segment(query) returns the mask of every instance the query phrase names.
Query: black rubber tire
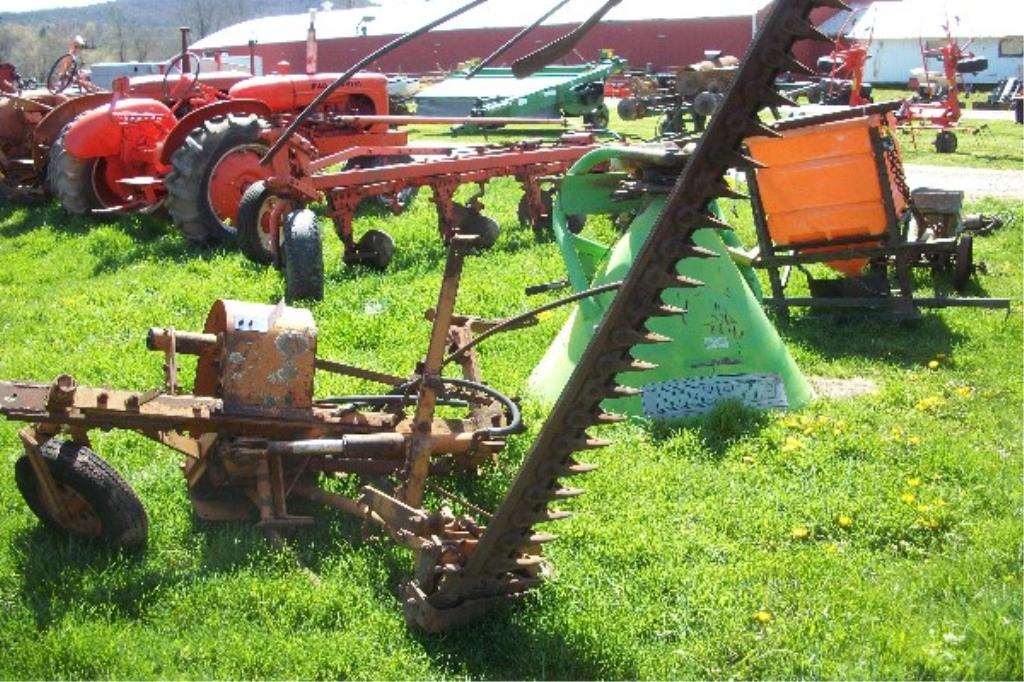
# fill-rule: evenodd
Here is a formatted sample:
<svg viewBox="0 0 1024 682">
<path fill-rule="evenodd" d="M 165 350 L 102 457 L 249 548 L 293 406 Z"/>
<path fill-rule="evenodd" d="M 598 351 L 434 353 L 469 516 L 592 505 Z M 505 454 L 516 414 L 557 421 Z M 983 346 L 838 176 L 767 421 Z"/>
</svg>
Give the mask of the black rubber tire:
<svg viewBox="0 0 1024 682">
<path fill-rule="evenodd" d="M 954 264 L 953 283 L 954 289 L 958 292 L 963 292 L 969 283 L 974 271 L 973 254 L 973 239 L 972 235 L 962 235 L 957 243 L 956 254 Z"/>
<path fill-rule="evenodd" d="M 76 215 L 87 215 L 94 209 L 103 207 L 104 203 L 98 197 L 93 181 L 93 177 L 98 159 L 79 159 L 68 153 L 64 147 L 64 138 L 68 130 L 67 126 L 50 149 L 47 167 L 47 181 L 52 192 L 66 211 Z"/>
<path fill-rule="evenodd" d="M 393 256 L 395 246 L 392 237 L 382 230 L 370 229 L 362 236 L 357 244 L 357 251 L 361 256 L 358 262 L 378 271 L 386 270 Z"/>
<path fill-rule="evenodd" d="M 461 205 L 455 204 L 458 231 L 464 234 L 475 235 L 481 237 L 475 246 L 486 250 L 495 244 L 500 234 L 500 227 L 497 222 L 485 215 L 473 211 Z"/>
<path fill-rule="evenodd" d="M 938 133 L 933 143 L 935 148 L 938 153 L 946 154 L 953 153 L 958 149 L 958 138 L 954 132 L 947 130 L 943 130 Z"/>
<path fill-rule="evenodd" d="M 41 449 L 41 455 L 47 463 L 55 481 L 73 490 L 88 503 L 101 525 L 99 536 L 89 536 L 110 547 L 133 550 L 145 547 L 148 531 L 148 519 L 142 504 L 127 482 L 106 462 L 87 447 L 55 438 L 46 442 Z M 40 494 L 36 475 L 27 454 L 15 462 L 15 479 L 17 487 L 29 508 L 49 528 L 67 533 L 75 532 L 64 527 L 45 510 Z"/>
<path fill-rule="evenodd" d="M 74 57 L 70 53 L 66 53 L 55 61 L 48 73 L 46 82 L 48 91 L 54 94 L 58 94 L 64 91 L 74 82 L 78 69 L 78 64 Z M 69 59 L 72 61 L 71 66 L 63 73 L 62 77 L 58 77 L 58 70 L 64 62 Z"/>
<path fill-rule="evenodd" d="M 288 303 L 298 299 L 322 300 L 324 292 L 323 258 L 322 239 L 316 215 L 311 210 L 303 209 L 290 213 L 284 224 L 281 255 L 285 280 L 285 298 Z"/>
<path fill-rule="evenodd" d="M 262 132 L 269 127 L 268 123 L 254 114 L 243 115 L 230 114 L 211 118 L 190 132 L 182 144 L 171 156 L 172 169 L 165 179 L 167 191 L 166 206 L 175 226 L 187 240 L 199 242 L 215 242 L 233 238 L 237 228 L 221 222 L 211 206 L 208 190 L 210 177 L 218 161 L 230 151 L 239 147 L 253 145 L 268 149 L 261 141 Z"/>
<path fill-rule="evenodd" d="M 610 121 L 610 113 L 606 104 L 602 102 L 599 106 L 595 108 L 592 112 L 583 115 L 583 119 L 584 123 L 599 129 L 606 129 Z"/>
<path fill-rule="evenodd" d="M 261 236 L 260 213 L 266 202 L 276 199 L 280 200 L 266 185 L 265 181 L 257 181 L 248 187 L 243 195 L 238 208 L 237 241 L 240 250 L 247 258 L 255 263 L 263 265 L 272 265 L 276 263 L 276 254 L 267 248 Z M 286 211 L 281 218 L 285 218 L 290 211 Z"/>
</svg>

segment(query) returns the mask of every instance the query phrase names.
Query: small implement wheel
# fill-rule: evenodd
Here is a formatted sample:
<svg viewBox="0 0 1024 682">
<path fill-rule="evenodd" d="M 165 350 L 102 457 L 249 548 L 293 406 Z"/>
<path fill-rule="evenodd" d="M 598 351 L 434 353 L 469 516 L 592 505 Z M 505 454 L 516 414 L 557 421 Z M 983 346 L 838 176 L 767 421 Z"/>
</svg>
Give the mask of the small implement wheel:
<svg viewBox="0 0 1024 682">
<path fill-rule="evenodd" d="M 500 233 L 500 228 L 497 222 L 487 216 L 459 204 L 455 205 L 458 232 L 480 237 L 476 246 L 485 249 L 492 247 L 496 242 Z"/>
<path fill-rule="evenodd" d="M 296 207 L 290 199 L 274 194 L 262 180 L 254 183 L 244 192 L 238 207 L 237 236 L 238 244 L 242 253 L 253 262 L 264 265 L 273 265 L 277 261 L 283 225 L 287 217 Z"/>
<path fill-rule="evenodd" d="M 553 200 L 554 190 L 549 190 L 542 193 L 545 212 L 538 224 L 532 224 L 527 198 L 525 194 L 521 197 L 518 207 L 517 214 L 520 224 L 525 225 L 531 225 L 538 232 L 551 230 L 552 226 Z M 586 216 L 578 215 L 568 215 L 568 230 L 574 234 L 579 234 L 586 225 Z"/>
<path fill-rule="evenodd" d="M 304 209 L 289 214 L 284 223 L 281 257 L 285 280 L 285 297 L 288 304 L 297 299 L 322 300 L 324 292 L 323 255 L 321 235 L 316 215 L 310 210 Z"/>
<path fill-rule="evenodd" d="M 27 505 L 44 524 L 53 529 L 96 540 L 110 547 L 129 549 L 139 549 L 145 545 L 148 531 L 148 521 L 143 506 L 126 481 L 107 463 L 87 447 L 59 439 L 50 439 L 40 449 L 40 454 L 48 467 L 56 485 L 58 501 L 63 507 L 64 519 L 60 521 L 51 515 L 44 504 L 38 479 L 27 454 L 19 458 L 15 464 L 15 482 Z"/>
<path fill-rule="evenodd" d="M 973 254 L 973 237 L 970 235 L 962 235 L 957 244 L 953 278 L 953 283 L 954 289 L 958 292 L 964 291 L 974 271 Z"/>
<path fill-rule="evenodd" d="M 76 59 L 71 53 L 66 53 L 56 60 L 48 73 L 47 80 L 47 89 L 54 94 L 58 94 L 62 92 L 75 81 L 78 69 L 78 64 Z"/>
<path fill-rule="evenodd" d="M 371 229 L 364 234 L 357 244 L 355 257 L 345 260 L 351 263 L 355 262 L 363 264 L 376 270 L 383 271 L 387 268 L 393 256 L 395 246 L 392 237 L 382 230 Z"/>
<path fill-rule="evenodd" d="M 956 152 L 958 145 L 958 139 L 956 134 L 948 130 L 943 130 L 937 134 L 933 144 L 938 153 L 947 154 Z"/>
<path fill-rule="evenodd" d="M 592 111 L 584 115 L 583 118 L 584 123 L 599 129 L 606 129 L 610 121 L 610 113 L 606 104 L 602 103 Z"/>
</svg>

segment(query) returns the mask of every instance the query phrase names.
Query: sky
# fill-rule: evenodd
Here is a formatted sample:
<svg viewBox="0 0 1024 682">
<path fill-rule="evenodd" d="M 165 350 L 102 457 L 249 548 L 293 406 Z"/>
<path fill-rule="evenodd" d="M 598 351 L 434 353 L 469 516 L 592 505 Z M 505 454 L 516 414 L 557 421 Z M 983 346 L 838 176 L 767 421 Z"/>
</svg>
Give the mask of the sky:
<svg viewBox="0 0 1024 682">
<path fill-rule="evenodd" d="M 0 13 L 12 13 L 62 7 L 73 7 L 94 4 L 99 4 L 102 0 L 0 0 Z"/>
</svg>

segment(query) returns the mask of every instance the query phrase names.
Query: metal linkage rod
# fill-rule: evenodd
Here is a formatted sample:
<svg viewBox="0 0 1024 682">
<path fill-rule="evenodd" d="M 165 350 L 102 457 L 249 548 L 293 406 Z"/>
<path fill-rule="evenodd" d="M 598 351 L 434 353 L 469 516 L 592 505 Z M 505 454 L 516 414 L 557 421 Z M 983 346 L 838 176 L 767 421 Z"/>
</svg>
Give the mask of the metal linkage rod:
<svg viewBox="0 0 1024 682">
<path fill-rule="evenodd" d="M 488 1 L 489 0 L 473 0 L 465 5 L 421 27 L 399 37 L 376 50 L 352 66 L 322 91 L 291 123 L 261 159 L 261 165 L 268 165 L 310 115 L 335 91 L 344 85 L 358 72 L 376 61 L 383 56 L 441 25 Z"/>
</svg>

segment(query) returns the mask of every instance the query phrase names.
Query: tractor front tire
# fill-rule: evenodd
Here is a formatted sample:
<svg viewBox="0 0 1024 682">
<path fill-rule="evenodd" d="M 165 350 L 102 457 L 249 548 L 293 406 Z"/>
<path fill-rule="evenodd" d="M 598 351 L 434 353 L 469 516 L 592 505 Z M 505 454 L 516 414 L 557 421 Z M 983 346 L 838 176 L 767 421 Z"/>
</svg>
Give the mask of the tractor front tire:
<svg viewBox="0 0 1024 682">
<path fill-rule="evenodd" d="M 47 181 L 52 192 L 66 211 L 76 215 L 87 215 L 94 209 L 102 207 L 102 203 L 98 197 L 94 183 L 97 159 L 80 159 L 71 155 L 64 147 L 64 132 L 50 148 L 47 169 Z"/>
<path fill-rule="evenodd" d="M 217 213 L 213 191 L 228 191 L 234 199 L 222 198 L 221 204 L 237 205 L 249 183 L 270 175 L 270 170 L 247 162 L 258 160 L 268 148 L 262 140 L 263 133 L 269 126 L 263 119 L 254 114 L 242 115 L 229 114 L 210 118 L 190 132 L 182 144 L 171 156 L 172 169 L 165 180 L 167 191 L 166 205 L 176 228 L 189 240 L 199 242 L 218 242 L 235 236 L 237 223 Z M 242 162 L 239 169 L 240 177 L 219 178 L 220 174 L 230 171 L 219 167 L 229 154 L 237 154 Z M 217 189 L 210 186 L 216 172 L 219 180 Z"/>
<path fill-rule="evenodd" d="M 142 504 L 127 482 L 106 462 L 90 449 L 82 445 L 59 439 L 51 439 L 40 447 L 40 453 L 55 482 L 60 503 L 64 505 L 66 517 L 62 522 L 54 518 L 46 508 L 41 495 L 38 478 L 27 454 L 19 458 L 15 464 L 15 482 L 28 507 L 44 524 L 52 529 L 96 540 L 109 547 L 136 550 L 145 546 L 148 532 L 148 520 Z"/>
<path fill-rule="evenodd" d="M 324 293 L 324 272 L 322 238 L 316 215 L 312 210 L 304 209 L 290 213 L 284 224 L 281 255 L 285 280 L 285 298 L 288 303 L 298 299 L 322 300 Z"/>
</svg>

